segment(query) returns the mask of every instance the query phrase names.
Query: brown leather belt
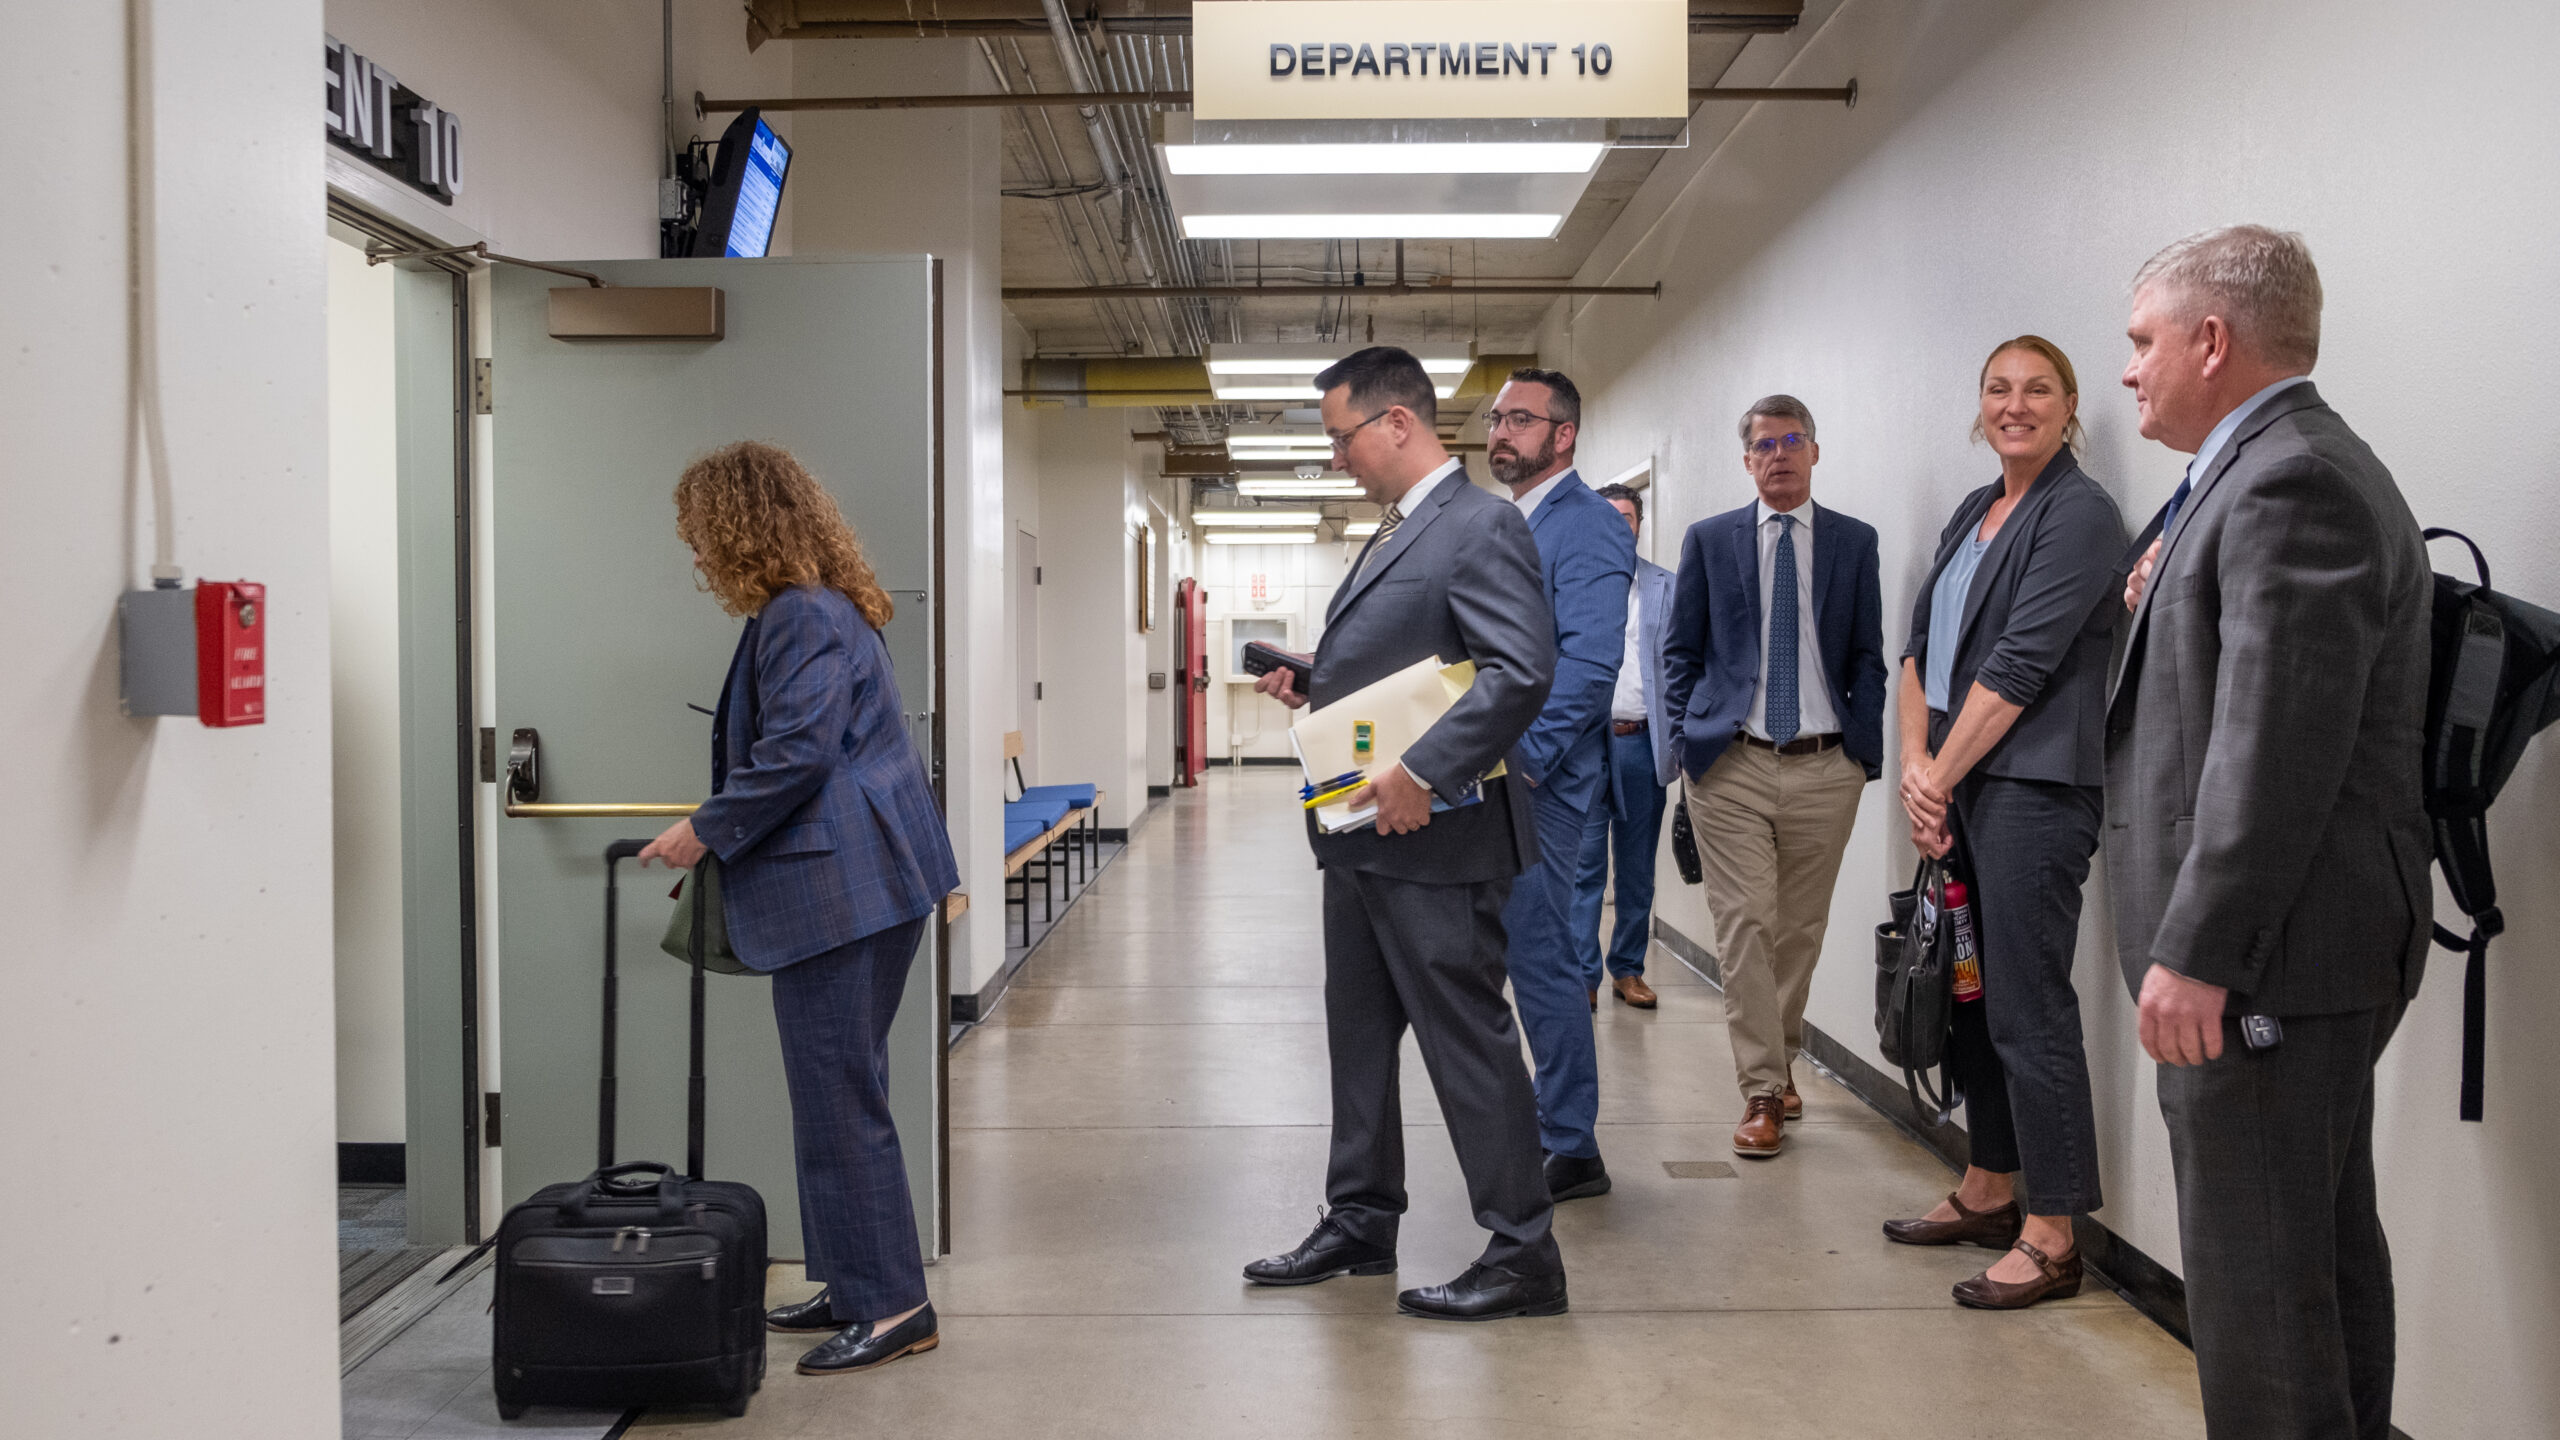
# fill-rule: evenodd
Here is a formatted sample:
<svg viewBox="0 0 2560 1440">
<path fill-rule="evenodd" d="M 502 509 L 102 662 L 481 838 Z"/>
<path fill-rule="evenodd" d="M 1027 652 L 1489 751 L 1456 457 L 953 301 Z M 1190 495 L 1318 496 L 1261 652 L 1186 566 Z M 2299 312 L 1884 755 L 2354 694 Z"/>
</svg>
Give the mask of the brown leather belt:
<svg viewBox="0 0 2560 1440">
<path fill-rule="evenodd" d="M 1742 743 L 1760 749 L 1774 751 L 1782 756 L 1797 756 L 1817 753 L 1835 748 L 1842 744 L 1843 736 L 1839 731 L 1801 737 L 1782 744 L 1766 740 L 1740 730 L 1735 737 Z"/>
<path fill-rule="evenodd" d="M 1644 719 L 1634 720 L 1612 720 L 1612 734 L 1621 738 L 1645 732 L 1649 723 Z"/>
</svg>

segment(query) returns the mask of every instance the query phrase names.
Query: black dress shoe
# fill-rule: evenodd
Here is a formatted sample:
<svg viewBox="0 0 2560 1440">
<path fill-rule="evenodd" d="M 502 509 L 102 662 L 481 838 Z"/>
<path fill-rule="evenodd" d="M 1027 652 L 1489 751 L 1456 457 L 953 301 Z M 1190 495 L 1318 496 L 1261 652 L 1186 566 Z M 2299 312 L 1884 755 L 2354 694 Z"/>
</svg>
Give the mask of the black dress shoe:
<svg viewBox="0 0 2560 1440">
<path fill-rule="evenodd" d="M 1552 1316 L 1567 1313 L 1567 1280 L 1562 1272 L 1536 1276 L 1523 1276 L 1478 1262 L 1449 1284 L 1404 1291 L 1397 1298 L 1400 1312 L 1428 1318 L 1467 1321 L 1479 1321 L 1521 1316 Z"/>
<path fill-rule="evenodd" d="M 1394 1250 L 1360 1241 L 1345 1234 L 1334 1220 L 1327 1216 L 1296 1250 L 1249 1263 L 1242 1273 L 1256 1284 L 1283 1286 L 1314 1284 L 1340 1275 L 1371 1276 L 1392 1273 L 1397 1266 Z"/>
<path fill-rule="evenodd" d="M 1600 1156 L 1571 1157 L 1550 1153 L 1544 1159 L 1544 1179 L 1553 1203 L 1606 1194 L 1612 1189 L 1612 1181 Z"/>
<path fill-rule="evenodd" d="M 903 1357 L 928 1351 L 939 1346 L 938 1319 L 930 1302 L 887 1333 L 875 1333 L 876 1325 L 870 1322 L 849 1326 L 809 1351 L 797 1364 L 798 1373 L 810 1375 L 846 1374 L 875 1369 Z"/>
<path fill-rule="evenodd" d="M 811 1300 L 768 1310 L 765 1317 L 768 1330 L 785 1333 L 809 1333 L 840 1330 L 845 1323 L 834 1318 L 831 1312 L 829 1291 L 823 1290 Z"/>
</svg>

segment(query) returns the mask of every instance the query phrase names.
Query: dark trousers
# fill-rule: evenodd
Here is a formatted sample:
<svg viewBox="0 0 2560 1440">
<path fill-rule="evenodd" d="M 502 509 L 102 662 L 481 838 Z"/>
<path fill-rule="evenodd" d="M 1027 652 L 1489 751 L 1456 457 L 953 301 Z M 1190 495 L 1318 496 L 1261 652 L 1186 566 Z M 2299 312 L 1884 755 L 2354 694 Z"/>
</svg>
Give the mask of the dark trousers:
<svg viewBox="0 0 2560 1440">
<path fill-rule="evenodd" d="M 905 1165 L 888 1103 L 886 1043 L 925 924 L 920 918 L 772 972 L 773 1001 L 792 1109 L 807 1275 L 828 1287 L 834 1318 L 847 1323 L 886 1318 L 926 1302 L 921 1249 Z"/>
<path fill-rule="evenodd" d="M 2073 972 L 2083 893 L 2103 816 L 2099 788 L 1976 775 L 1958 785 L 1954 798 L 1957 859 L 1968 884 L 1982 960 L 1982 999 L 1958 1005 L 1948 1064 L 1964 1094 L 1972 1164 L 2000 1173 L 2023 1171 L 2024 1198 L 2031 1214 L 2088 1214 L 2102 1205 L 2092 1096 Z"/>
<path fill-rule="evenodd" d="M 2394 1290 L 2387 1242 L 2378 1216 L 2371 1134 L 2375 1104 L 2373 1071 L 2404 1011 L 2396 1004 L 2373 1011 L 2282 1018 L 2282 1043 L 2264 1052 L 2243 1045 L 2236 1018 L 2225 1018 L 2222 1057 L 2198 1067 L 2158 1067 L 2158 1096 L 2170 1132 L 2189 1317 L 2208 1428 L 2215 1440 L 2296 1440 L 2347 1436 L 2383 1440 L 2389 1435 L 2395 1361 Z"/>
<path fill-rule="evenodd" d="M 1540 1144 L 1545 1150 L 1573 1157 L 1596 1157 L 1597 1059 L 1590 1001 L 1568 918 L 1588 810 L 1568 804 L 1547 787 L 1531 790 L 1540 860 L 1515 879 L 1499 920 L 1508 938 L 1507 969 L 1521 1024 L 1526 1030 L 1532 1060 Z M 1606 803 L 1596 791 L 1591 804 Z"/>
<path fill-rule="evenodd" d="M 1335 1221 L 1355 1239 L 1392 1248 L 1407 1201 L 1398 1069 L 1401 1038 L 1410 1025 L 1441 1107 L 1478 1223 L 1492 1233 L 1480 1260 L 1528 1276 L 1562 1269 L 1538 1147 L 1534 1099 L 1520 1056 L 1520 1037 L 1503 994 L 1505 940 L 1501 917 L 1510 881 L 1436 885 L 1329 866 L 1323 873 L 1328 1033 L 1333 1121 L 1326 1195 Z"/>
<path fill-rule="evenodd" d="M 1606 976 L 1641 976 L 1649 946 L 1660 827 L 1668 792 L 1655 773 L 1651 734 L 1640 729 L 1632 735 L 1610 734 L 1606 781 L 1586 820 L 1570 911 L 1573 943 L 1586 989 L 1599 989 Z M 1615 849 L 1615 924 L 1604 956 L 1599 934 L 1599 919 Z"/>
</svg>

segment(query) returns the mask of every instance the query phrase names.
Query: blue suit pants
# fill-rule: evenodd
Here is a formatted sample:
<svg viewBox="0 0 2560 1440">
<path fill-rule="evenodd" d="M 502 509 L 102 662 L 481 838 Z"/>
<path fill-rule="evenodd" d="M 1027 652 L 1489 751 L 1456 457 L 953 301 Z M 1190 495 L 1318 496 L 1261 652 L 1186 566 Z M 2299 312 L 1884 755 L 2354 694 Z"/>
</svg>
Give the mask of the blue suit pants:
<svg viewBox="0 0 2560 1440">
<path fill-rule="evenodd" d="M 1541 860 L 1516 879 L 1502 917 L 1508 940 L 1508 971 L 1514 999 L 1529 1041 L 1542 1149 L 1565 1156 L 1588 1157 L 1599 1154 L 1595 1132 L 1597 1097 L 1596 1051 L 1589 999 L 1568 923 L 1574 878 L 1589 812 L 1565 802 L 1544 786 L 1530 791 Z M 1595 792 L 1592 808 L 1605 808 L 1606 800 Z"/>
<path fill-rule="evenodd" d="M 827 1285 L 834 1319 L 849 1324 L 896 1315 L 927 1300 L 920 1241 L 901 1146 L 888 1104 L 886 1043 L 926 922 L 918 918 L 772 972 L 773 1001 L 791 1103 L 807 1277 Z"/>
<path fill-rule="evenodd" d="M 1632 735 L 1609 737 L 1606 781 L 1586 819 L 1569 915 L 1572 937 L 1586 990 L 1600 989 L 1606 976 L 1641 976 L 1648 948 L 1660 826 L 1666 806 L 1667 786 L 1657 782 L 1650 734 L 1642 730 Z M 1604 961 L 1598 924 L 1609 877 L 1613 842 L 1616 854 L 1615 923 Z"/>
</svg>

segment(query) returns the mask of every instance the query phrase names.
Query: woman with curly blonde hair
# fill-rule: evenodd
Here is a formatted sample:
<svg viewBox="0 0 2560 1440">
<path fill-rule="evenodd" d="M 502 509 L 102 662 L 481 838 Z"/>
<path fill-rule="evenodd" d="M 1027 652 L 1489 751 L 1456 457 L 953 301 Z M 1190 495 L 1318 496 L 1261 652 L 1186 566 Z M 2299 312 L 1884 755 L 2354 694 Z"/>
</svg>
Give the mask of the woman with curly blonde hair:
<svg viewBox="0 0 2560 1440">
<path fill-rule="evenodd" d="M 759 442 L 739 442 L 694 460 L 676 487 L 677 526 L 708 589 L 729 613 L 746 617 L 712 728 L 712 798 L 656 838 L 640 857 L 686 868 L 716 856 L 730 949 L 746 966 L 769 975 L 792 1106 L 807 1274 L 827 1287 L 815 1299 L 769 1312 L 771 1330 L 834 1333 L 799 1361 L 802 1374 L 864 1371 L 938 1345 L 938 1321 L 927 1296 L 905 1168 L 885 1089 L 884 1047 L 929 915 L 959 880 L 946 832 L 921 761 L 907 737 L 892 665 L 880 633 L 894 613 L 833 497 L 785 450 Z"/>
</svg>

